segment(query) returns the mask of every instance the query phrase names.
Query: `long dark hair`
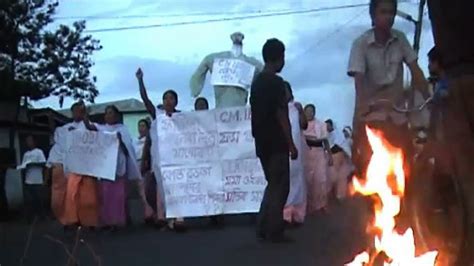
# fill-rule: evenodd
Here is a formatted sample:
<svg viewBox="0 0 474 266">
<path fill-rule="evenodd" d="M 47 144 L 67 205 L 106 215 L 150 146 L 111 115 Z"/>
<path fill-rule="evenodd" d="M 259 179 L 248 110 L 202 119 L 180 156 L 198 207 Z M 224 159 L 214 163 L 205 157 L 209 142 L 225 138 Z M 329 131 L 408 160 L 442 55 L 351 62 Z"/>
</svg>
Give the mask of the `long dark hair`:
<svg viewBox="0 0 474 266">
<path fill-rule="evenodd" d="M 150 127 L 150 124 L 148 119 L 140 119 L 138 123 L 139 126 L 141 123 L 144 123 L 149 131 Z"/>
<path fill-rule="evenodd" d="M 176 102 L 176 107 L 178 104 L 178 95 L 176 91 L 172 90 L 168 90 L 164 92 L 162 98 L 163 101 L 168 93 L 169 94 L 170 94 L 175 98 Z"/>
<path fill-rule="evenodd" d="M 105 109 L 105 114 L 108 110 L 112 110 L 118 117 L 118 121 L 116 122 L 120 123 L 123 123 L 123 117 L 122 112 L 120 112 L 118 108 L 114 105 L 107 105 Z"/>
<path fill-rule="evenodd" d="M 205 103 L 206 104 L 206 108 L 209 109 L 209 104 L 207 99 L 203 97 L 200 97 L 195 100 L 195 104 L 194 105 L 196 110 L 197 103 L 201 101 Z"/>
</svg>

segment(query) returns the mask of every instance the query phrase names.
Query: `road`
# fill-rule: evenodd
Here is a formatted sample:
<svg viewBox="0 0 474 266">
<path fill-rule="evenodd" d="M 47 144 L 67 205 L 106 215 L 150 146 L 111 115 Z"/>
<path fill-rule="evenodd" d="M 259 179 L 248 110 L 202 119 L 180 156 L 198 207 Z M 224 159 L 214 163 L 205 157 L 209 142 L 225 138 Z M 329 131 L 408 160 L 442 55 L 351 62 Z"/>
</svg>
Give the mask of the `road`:
<svg viewBox="0 0 474 266">
<path fill-rule="evenodd" d="M 207 219 L 188 219 L 189 231 L 185 233 L 164 232 L 144 226 L 137 220 L 133 226 L 116 233 L 82 231 L 80 238 L 95 252 L 102 266 L 120 266 L 125 265 L 148 266 L 202 265 L 211 266 L 229 265 L 242 266 L 288 265 L 309 266 L 341 266 L 364 248 L 365 238 L 365 227 L 367 216 L 367 208 L 363 200 L 352 199 L 342 204 L 332 204 L 328 214 L 319 213 L 307 218 L 305 225 L 297 229 L 288 230 L 288 234 L 294 241 L 290 243 L 280 244 L 260 243 L 255 238 L 253 218 L 247 215 L 225 216 L 225 227 L 220 229 L 209 227 Z M 59 224 L 50 221 L 38 223 L 34 226 L 29 248 L 23 262 L 23 266 L 66 266 L 68 258 L 63 245 L 52 241 L 44 236 L 49 236 L 65 244 L 70 250 L 75 238 L 75 234 L 65 234 Z M 0 266 L 19 265 L 24 253 L 27 240 L 31 227 L 18 221 L 0 224 Z M 78 244 L 76 257 L 80 265 L 93 266 L 98 264 L 85 244 Z"/>
</svg>

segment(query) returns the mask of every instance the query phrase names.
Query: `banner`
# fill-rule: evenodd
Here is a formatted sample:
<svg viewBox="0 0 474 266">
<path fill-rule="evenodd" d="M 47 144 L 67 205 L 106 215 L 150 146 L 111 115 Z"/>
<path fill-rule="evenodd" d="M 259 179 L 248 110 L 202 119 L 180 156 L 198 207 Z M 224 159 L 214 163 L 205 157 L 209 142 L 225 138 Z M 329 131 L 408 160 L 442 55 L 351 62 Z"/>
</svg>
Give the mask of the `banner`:
<svg viewBox="0 0 474 266">
<path fill-rule="evenodd" d="M 66 137 L 65 160 L 65 167 L 68 171 L 73 173 L 101 178 L 114 181 L 116 174 L 117 161 L 119 144 L 118 139 L 115 133 L 111 133 L 92 131 L 78 130 L 67 131 Z"/>
<path fill-rule="evenodd" d="M 159 161 L 165 193 L 166 213 L 168 218 L 206 216 L 222 214 L 245 213 L 258 212 L 266 183 L 261 165 L 255 154 L 254 140 L 251 133 L 250 110 L 247 106 L 238 108 L 175 114 L 171 118 L 163 115 L 157 118 L 158 145 Z"/>
<path fill-rule="evenodd" d="M 211 80 L 211 84 L 215 86 L 233 86 L 248 89 L 252 83 L 255 72 L 255 66 L 248 63 L 238 59 L 218 58 L 214 60 L 212 71 Z"/>
</svg>

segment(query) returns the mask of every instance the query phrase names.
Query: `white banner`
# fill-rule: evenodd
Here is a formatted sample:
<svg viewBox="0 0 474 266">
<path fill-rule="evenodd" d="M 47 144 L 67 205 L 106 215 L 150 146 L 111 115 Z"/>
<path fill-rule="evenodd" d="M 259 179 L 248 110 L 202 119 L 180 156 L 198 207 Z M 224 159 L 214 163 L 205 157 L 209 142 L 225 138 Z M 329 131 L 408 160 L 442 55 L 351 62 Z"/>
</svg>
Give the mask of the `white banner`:
<svg viewBox="0 0 474 266">
<path fill-rule="evenodd" d="M 116 134 L 103 132 L 80 130 L 72 130 L 67 133 L 65 153 L 65 167 L 70 172 L 115 181 L 119 143 Z"/>
<path fill-rule="evenodd" d="M 220 214 L 245 213 L 258 212 L 266 183 L 261 165 L 255 154 L 254 142 L 251 134 L 250 109 L 246 107 L 223 109 L 209 111 L 185 113 L 179 113 L 170 118 L 166 116 L 159 116 L 157 125 L 159 154 L 159 163 L 163 179 L 166 205 L 166 214 L 168 218 L 206 216 Z"/>
<path fill-rule="evenodd" d="M 248 89 L 252 83 L 255 72 L 255 66 L 248 63 L 238 59 L 218 58 L 214 60 L 213 65 L 211 79 L 211 84 L 215 86 L 233 86 Z"/>
</svg>

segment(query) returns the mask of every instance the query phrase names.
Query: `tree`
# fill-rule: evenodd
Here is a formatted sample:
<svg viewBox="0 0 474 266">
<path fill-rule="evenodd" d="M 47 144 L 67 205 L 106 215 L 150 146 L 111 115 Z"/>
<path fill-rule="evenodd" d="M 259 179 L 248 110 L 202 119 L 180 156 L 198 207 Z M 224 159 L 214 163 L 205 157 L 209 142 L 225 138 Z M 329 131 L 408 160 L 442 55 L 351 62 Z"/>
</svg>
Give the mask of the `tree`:
<svg viewBox="0 0 474 266">
<path fill-rule="evenodd" d="M 26 96 L 34 100 L 42 99 L 51 96 L 58 96 L 61 104 L 64 97 L 71 97 L 75 99 L 83 99 L 92 103 L 99 92 L 95 87 L 96 77 L 91 75 L 90 69 L 93 65 L 92 54 L 102 48 L 98 40 L 83 34 L 86 27 L 85 21 L 80 21 L 73 23 L 72 27 L 61 25 L 53 30 L 49 29 L 58 4 L 57 0 L 0 0 L 0 73 L 0 78 L 7 86 L 0 86 L 0 95 L 5 95 L 15 98 Z"/>
</svg>

